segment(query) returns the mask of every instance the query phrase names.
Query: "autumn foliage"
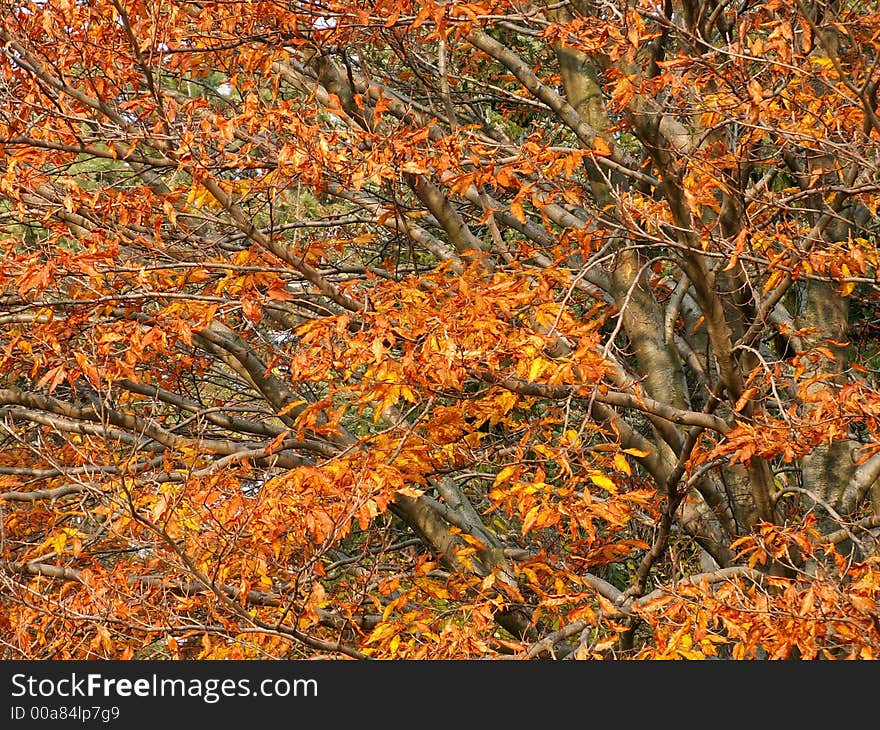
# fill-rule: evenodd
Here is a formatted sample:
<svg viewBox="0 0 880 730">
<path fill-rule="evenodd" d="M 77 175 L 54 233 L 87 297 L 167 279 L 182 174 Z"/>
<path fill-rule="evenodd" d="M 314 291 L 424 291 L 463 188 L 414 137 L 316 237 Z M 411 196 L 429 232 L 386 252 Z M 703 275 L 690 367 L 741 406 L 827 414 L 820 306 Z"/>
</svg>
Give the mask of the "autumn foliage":
<svg viewBox="0 0 880 730">
<path fill-rule="evenodd" d="M 151 658 L 872 658 L 880 654 L 880 419 L 878 315 L 880 3 L 837 0 L 571 0 L 562 3 L 470 2 L 28 0 L 3 6 L 0 42 L 0 658 Z"/>
</svg>

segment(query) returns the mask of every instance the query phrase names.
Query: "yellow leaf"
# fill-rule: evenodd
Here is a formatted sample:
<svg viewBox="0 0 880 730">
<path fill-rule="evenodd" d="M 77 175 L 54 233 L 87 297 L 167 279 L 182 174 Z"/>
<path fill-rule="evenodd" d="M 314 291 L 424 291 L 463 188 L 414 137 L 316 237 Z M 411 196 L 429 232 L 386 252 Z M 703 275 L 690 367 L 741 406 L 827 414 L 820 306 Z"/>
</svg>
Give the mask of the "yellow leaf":
<svg viewBox="0 0 880 730">
<path fill-rule="evenodd" d="M 784 278 L 784 274 L 780 270 L 776 270 L 771 273 L 766 282 L 763 288 L 764 293 L 768 292 L 776 286 Z"/>
<path fill-rule="evenodd" d="M 684 649 L 678 648 L 677 652 L 683 659 L 694 660 L 704 660 L 705 656 L 701 652 L 690 649 Z"/>
<path fill-rule="evenodd" d="M 63 531 L 48 539 L 43 545 L 51 546 L 56 554 L 61 554 L 67 541 L 67 534 Z"/>
<path fill-rule="evenodd" d="M 523 521 L 521 532 L 524 535 L 528 533 L 534 525 L 537 519 L 539 508 L 540 510 L 540 505 L 534 505 L 527 513 Z"/>
<path fill-rule="evenodd" d="M 639 458 L 649 456 L 650 452 L 635 448 L 623 449 L 623 453 L 625 453 L 633 456 Z"/>
<path fill-rule="evenodd" d="M 614 455 L 614 462 L 615 466 L 618 470 L 623 472 L 627 474 L 627 475 L 631 475 L 631 469 L 626 458 L 621 454 L 619 453 Z"/>
<path fill-rule="evenodd" d="M 492 484 L 493 487 L 496 487 L 503 482 L 505 482 L 513 476 L 513 474 L 516 470 L 516 466 L 513 465 L 505 466 L 505 467 L 495 475 L 495 480 Z"/>
<path fill-rule="evenodd" d="M 598 473 L 596 474 L 590 474 L 590 479 L 595 485 L 612 492 L 616 492 L 617 488 L 613 481 L 607 476 Z"/>
<path fill-rule="evenodd" d="M 397 493 L 402 495 L 416 499 L 424 494 L 424 490 L 412 487 L 406 486 L 397 490 Z"/>
<path fill-rule="evenodd" d="M 544 368 L 544 362 L 539 358 L 537 358 L 531 363 L 528 375 L 528 380 L 533 381 L 540 375 Z"/>
</svg>

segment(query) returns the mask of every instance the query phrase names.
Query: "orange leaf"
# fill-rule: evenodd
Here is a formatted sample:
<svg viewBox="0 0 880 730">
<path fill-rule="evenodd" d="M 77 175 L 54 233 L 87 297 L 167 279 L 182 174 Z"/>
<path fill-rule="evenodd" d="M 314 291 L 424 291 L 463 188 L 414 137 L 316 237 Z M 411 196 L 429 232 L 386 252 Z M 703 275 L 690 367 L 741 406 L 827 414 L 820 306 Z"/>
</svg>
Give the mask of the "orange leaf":
<svg viewBox="0 0 880 730">
<path fill-rule="evenodd" d="M 595 155 L 607 157 L 612 155 L 612 150 L 605 139 L 598 135 L 593 139 L 592 146 L 592 151 Z"/>
</svg>

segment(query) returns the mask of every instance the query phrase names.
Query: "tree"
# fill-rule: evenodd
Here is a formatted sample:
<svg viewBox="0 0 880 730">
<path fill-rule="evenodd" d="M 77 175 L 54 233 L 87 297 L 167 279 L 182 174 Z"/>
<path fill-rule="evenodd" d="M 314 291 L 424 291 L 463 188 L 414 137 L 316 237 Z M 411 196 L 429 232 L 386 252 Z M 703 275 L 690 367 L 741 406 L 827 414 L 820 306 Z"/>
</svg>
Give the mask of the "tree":
<svg viewBox="0 0 880 730">
<path fill-rule="evenodd" d="M 878 367 L 877 363 L 880 5 L 846 0 L 474 2 L 179 2 L 37 0 L 6 5 L 2 22 L 0 350 L 0 479 L 3 654 L 8 658 L 513 657 L 638 658 L 873 658 L 880 649 Z"/>
</svg>

